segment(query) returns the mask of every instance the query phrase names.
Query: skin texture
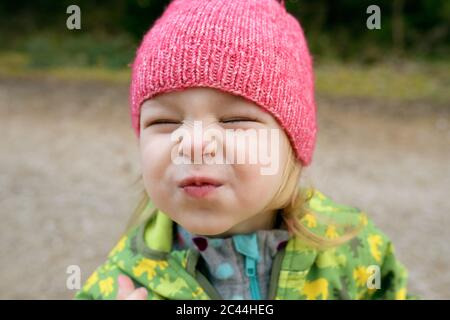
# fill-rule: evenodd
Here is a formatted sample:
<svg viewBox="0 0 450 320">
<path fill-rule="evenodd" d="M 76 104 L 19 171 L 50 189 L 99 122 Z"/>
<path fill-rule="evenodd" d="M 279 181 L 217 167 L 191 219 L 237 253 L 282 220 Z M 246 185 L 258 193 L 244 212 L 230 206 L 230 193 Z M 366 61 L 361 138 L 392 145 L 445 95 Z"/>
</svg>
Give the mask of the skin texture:
<svg viewBox="0 0 450 320">
<path fill-rule="evenodd" d="M 140 144 L 141 166 L 145 188 L 156 207 L 162 210 L 174 221 L 193 233 L 221 237 L 230 236 L 236 233 L 247 233 L 262 229 L 269 229 L 274 226 L 276 209 L 264 209 L 274 196 L 282 180 L 282 165 L 286 162 L 289 143 L 284 132 L 274 118 L 254 103 L 241 97 L 210 88 L 189 88 L 189 89 L 161 94 L 144 102 L 141 109 L 140 128 Z M 250 142 L 244 145 L 230 144 L 226 138 L 225 130 L 245 132 L 261 129 L 266 130 L 267 137 L 259 137 L 253 142 L 259 149 L 262 143 L 267 143 L 272 161 L 277 157 L 278 169 L 272 174 L 261 174 L 261 168 L 268 165 L 259 161 L 250 163 L 249 153 L 254 151 Z M 221 186 L 205 198 L 191 198 L 179 185 L 182 180 L 193 175 L 210 177 L 220 182 Z M 145 288 L 136 288 L 129 277 L 120 275 L 117 300 L 146 300 L 148 295 Z M 199 121 L 204 129 L 215 129 L 213 134 L 206 134 L 198 140 L 194 139 L 194 121 Z M 243 154 L 245 161 L 238 162 L 236 157 L 232 163 L 225 163 L 232 149 L 234 155 Z M 278 133 L 276 148 L 272 148 L 270 130 L 276 129 Z M 184 136 L 180 142 L 171 135 L 181 128 L 189 137 Z M 209 159 L 222 160 L 217 163 L 207 162 L 212 151 L 214 157 Z M 202 163 L 194 163 L 197 158 L 199 154 Z M 190 163 L 181 163 L 174 160 L 186 160 Z"/>
<path fill-rule="evenodd" d="M 236 233 L 247 233 L 262 229 L 269 229 L 273 227 L 276 210 L 263 210 L 274 196 L 282 181 L 282 165 L 286 162 L 289 143 L 286 135 L 274 118 L 254 103 L 243 98 L 210 88 L 192 88 L 184 90 L 162 94 L 144 102 L 141 109 L 140 126 L 140 145 L 141 164 L 145 188 L 149 196 L 157 207 L 167 214 L 174 221 L 193 233 L 220 237 L 229 236 Z M 247 143 L 243 146 L 229 143 L 223 130 L 238 130 L 247 131 L 264 129 L 268 133 L 266 137 L 257 136 L 253 143 L 267 143 L 272 161 L 276 158 L 279 164 L 277 169 L 273 174 L 267 175 L 261 174 L 261 167 L 267 167 L 267 163 L 250 163 L 251 144 Z M 209 177 L 219 181 L 222 185 L 211 194 L 204 198 L 192 198 L 179 185 L 182 180 L 193 175 Z M 148 295 L 145 288 L 136 288 L 129 277 L 120 274 L 117 300 L 146 300 Z M 215 141 L 207 134 L 198 140 L 194 139 L 194 121 L 201 122 L 203 129 L 215 129 Z M 235 154 L 244 154 L 245 163 L 239 162 L 235 157 L 231 164 L 224 161 L 233 149 Z M 180 141 L 173 138 L 172 133 L 181 128 L 191 135 L 189 139 L 185 137 Z M 270 132 L 273 128 L 278 131 L 276 148 L 270 147 Z M 211 152 L 215 152 L 216 161 L 221 156 L 222 163 L 205 162 L 211 157 Z M 189 160 L 190 163 L 176 163 L 175 159 Z M 195 163 L 196 151 L 203 163 Z"/>
<path fill-rule="evenodd" d="M 225 237 L 236 233 L 248 233 L 256 230 L 272 228 L 275 218 L 275 210 L 263 210 L 273 197 L 281 183 L 283 166 L 287 158 L 289 143 L 282 129 L 273 117 L 256 104 L 241 97 L 210 88 L 191 88 L 180 91 L 175 91 L 158 95 L 144 102 L 141 109 L 140 128 L 140 154 L 144 185 L 149 196 L 157 207 L 164 212 L 174 221 L 193 233 L 204 235 Z M 274 174 L 267 175 L 261 174 L 261 168 L 269 166 L 260 162 L 249 163 L 250 145 L 238 146 L 228 143 L 224 133 L 226 129 L 243 132 L 276 129 L 278 134 L 276 149 L 269 144 L 270 157 L 277 160 L 280 165 Z M 211 177 L 223 184 L 206 197 L 200 199 L 189 196 L 179 185 L 182 180 L 193 175 Z M 216 157 L 220 157 L 225 162 L 225 157 L 231 154 L 232 148 L 235 154 L 245 154 L 245 163 L 197 163 L 187 163 L 175 164 L 174 159 L 194 161 L 195 154 L 209 158 L 211 149 L 216 151 Z M 210 136 L 205 135 L 196 140 L 194 136 L 194 121 L 200 121 L 204 129 L 214 129 L 217 134 L 214 143 Z M 184 137 L 181 143 L 170 136 L 176 129 L 183 129 L 184 133 L 189 133 L 191 138 Z M 256 142 L 269 142 L 271 136 L 269 132 L 266 137 L 256 136 Z M 174 150 L 181 153 L 174 157 Z"/>
</svg>

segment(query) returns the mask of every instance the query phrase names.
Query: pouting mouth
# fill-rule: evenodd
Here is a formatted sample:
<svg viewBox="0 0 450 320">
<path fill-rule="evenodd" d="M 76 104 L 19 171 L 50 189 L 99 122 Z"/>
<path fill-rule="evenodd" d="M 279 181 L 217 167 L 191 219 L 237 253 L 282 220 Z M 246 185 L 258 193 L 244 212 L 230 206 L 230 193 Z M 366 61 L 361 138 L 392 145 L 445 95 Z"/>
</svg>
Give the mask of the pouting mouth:
<svg viewBox="0 0 450 320">
<path fill-rule="evenodd" d="M 179 187 L 182 188 L 188 186 L 195 186 L 212 185 L 217 187 L 222 185 L 223 184 L 213 178 L 205 177 L 189 177 L 185 179 L 184 179 L 180 182 Z"/>
</svg>

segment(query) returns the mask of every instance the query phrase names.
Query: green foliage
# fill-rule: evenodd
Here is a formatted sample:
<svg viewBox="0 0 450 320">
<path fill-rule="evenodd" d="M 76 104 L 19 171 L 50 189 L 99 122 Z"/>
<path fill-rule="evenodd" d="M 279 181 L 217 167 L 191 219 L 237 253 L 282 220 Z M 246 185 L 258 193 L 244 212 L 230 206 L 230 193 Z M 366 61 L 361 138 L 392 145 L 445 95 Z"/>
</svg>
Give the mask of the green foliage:
<svg viewBox="0 0 450 320">
<path fill-rule="evenodd" d="M 49 34 L 39 34 L 29 39 L 24 44 L 24 51 L 30 57 L 29 66 L 36 68 L 63 66 L 79 67 L 84 66 L 97 66 L 115 69 L 122 68 L 131 62 L 135 49 L 135 45 L 128 36 L 123 34 L 115 37 L 96 37 L 90 34 L 72 35 L 63 38 Z"/>
<path fill-rule="evenodd" d="M 112 68 L 125 67 L 130 61 L 143 35 L 161 14 L 171 0 L 58 0 L 24 1 L 0 1 L 0 35 L 1 51 L 16 51 L 25 52 L 30 58 L 30 66 L 42 68 L 56 66 L 98 66 Z M 415 1 L 401 0 L 339 0 L 335 1 L 319 0 L 285 0 L 287 10 L 300 21 L 305 31 L 309 46 L 316 61 L 326 60 L 365 63 L 373 63 L 382 62 L 393 57 L 401 58 L 447 60 L 450 53 L 450 0 L 419 0 Z M 72 4 L 77 4 L 81 9 L 82 29 L 70 31 L 66 27 L 67 14 L 65 9 Z M 367 7 L 374 4 L 381 8 L 381 30 L 370 30 L 366 28 Z"/>
</svg>

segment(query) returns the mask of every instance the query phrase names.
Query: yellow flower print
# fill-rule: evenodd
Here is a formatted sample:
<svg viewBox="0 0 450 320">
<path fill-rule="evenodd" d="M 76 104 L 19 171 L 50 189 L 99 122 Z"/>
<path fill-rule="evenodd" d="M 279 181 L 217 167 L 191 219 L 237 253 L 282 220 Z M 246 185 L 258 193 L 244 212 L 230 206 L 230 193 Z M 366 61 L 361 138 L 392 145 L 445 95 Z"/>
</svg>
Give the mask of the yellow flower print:
<svg viewBox="0 0 450 320">
<path fill-rule="evenodd" d="M 320 295 L 322 300 L 327 300 L 328 298 L 328 282 L 325 278 L 320 278 L 318 279 L 310 282 L 306 282 L 303 288 L 303 291 L 307 298 L 307 300 L 316 300 Z"/>
<path fill-rule="evenodd" d="M 183 268 L 186 268 L 187 262 L 187 256 L 184 256 L 181 261 L 181 264 Z"/>
<path fill-rule="evenodd" d="M 314 215 L 307 213 L 303 218 L 308 228 L 313 228 L 317 226 L 317 221 Z"/>
<path fill-rule="evenodd" d="M 124 250 L 127 239 L 127 236 L 123 236 L 112 250 L 109 254 L 109 257 L 111 257 L 115 255 Z"/>
<path fill-rule="evenodd" d="M 400 289 L 396 292 L 395 297 L 396 300 L 405 300 L 406 298 L 406 288 L 401 288 L 403 289 Z"/>
<path fill-rule="evenodd" d="M 198 288 L 193 292 L 192 293 L 192 297 L 195 298 L 203 294 L 204 293 L 204 289 L 200 287 L 196 287 Z"/>
<path fill-rule="evenodd" d="M 314 194 L 317 198 L 321 200 L 325 200 L 326 198 L 323 193 L 318 190 L 314 190 Z"/>
<path fill-rule="evenodd" d="M 327 238 L 332 239 L 337 238 L 339 236 L 336 230 L 336 227 L 333 225 L 329 225 L 327 228 L 326 233 L 327 234 L 325 234 Z"/>
<path fill-rule="evenodd" d="M 367 281 L 369 277 L 369 273 L 367 272 L 367 268 L 363 266 L 359 266 L 353 270 L 353 277 L 359 287 L 362 287 L 367 285 Z"/>
<path fill-rule="evenodd" d="M 109 277 L 105 279 L 100 281 L 99 280 L 99 285 L 100 291 L 102 295 L 106 296 L 110 295 L 113 291 L 114 281 L 112 277 Z"/>
<path fill-rule="evenodd" d="M 96 270 L 87 280 L 84 286 L 84 290 L 89 291 L 93 285 L 97 283 L 99 279 L 98 277 L 98 273 Z"/>
<path fill-rule="evenodd" d="M 100 268 L 100 272 L 102 273 L 106 273 L 112 270 L 118 268 L 109 261 L 107 261 L 107 262 L 103 264 Z"/>
<path fill-rule="evenodd" d="M 147 272 L 147 279 L 150 280 L 156 275 L 156 270 L 155 272 L 156 267 L 158 267 L 162 270 L 166 268 L 168 265 L 167 261 L 159 260 L 154 260 L 143 258 L 138 264 L 138 265 L 133 268 L 133 273 L 138 277 L 140 277 L 143 273 Z"/>
<path fill-rule="evenodd" d="M 368 218 L 366 214 L 365 213 L 361 213 L 359 217 L 359 220 L 362 225 L 365 226 L 368 224 Z"/>
<path fill-rule="evenodd" d="M 341 209 L 334 205 L 335 204 L 323 194 L 320 192 L 316 190 L 314 193 L 314 197 L 309 200 L 309 207 L 313 209 L 316 212 L 322 213 L 331 212 L 338 212 L 343 209 Z"/>
<path fill-rule="evenodd" d="M 382 245 L 383 241 L 380 235 L 371 235 L 368 237 L 368 241 L 370 249 L 371 254 L 377 262 L 381 262 L 381 257 L 380 246 Z"/>
</svg>

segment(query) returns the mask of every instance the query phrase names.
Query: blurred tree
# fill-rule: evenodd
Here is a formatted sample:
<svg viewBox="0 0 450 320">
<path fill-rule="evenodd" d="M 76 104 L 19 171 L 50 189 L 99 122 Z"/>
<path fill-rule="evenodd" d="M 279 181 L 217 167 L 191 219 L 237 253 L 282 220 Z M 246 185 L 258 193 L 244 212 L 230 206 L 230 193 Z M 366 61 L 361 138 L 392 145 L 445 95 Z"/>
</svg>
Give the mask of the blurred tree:
<svg viewBox="0 0 450 320">
<path fill-rule="evenodd" d="M 450 0 L 358 0 L 338 0 L 334 1 L 320 0 L 311 1 L 305 0 L 285 0 L 286 8 L 299 19 L 305 31 L 311 50 L 316 57 L 347 60 L 361 60 L 367 62 L 383 59 L 387 55 L 405 55 L 447 59 L 450 52 Z M 3 50 L 20 49 L 26 43 L 42 34 L 51 34 L 58 38 L 59 43 L 75 39 L 81 35 L 93 39 L 98 39 L 98 45 L 118 37 L 131 40 L 121 40 L 124 48 L 130 41 L 135 48 L 145 32 L 161 14 L 170 1 L 164 0 L 28 0 L 20 1 L 0 1 L 0 42 Z M 82 29 L 75 33 L 64 26 L 67 18 L 66 7 L 72 4 L 80 5 L 82 17 Z M 366 28 L 366 8 L 373 3 L 381 8 L 381 30 L 370 30 Z"/>
</svg>

